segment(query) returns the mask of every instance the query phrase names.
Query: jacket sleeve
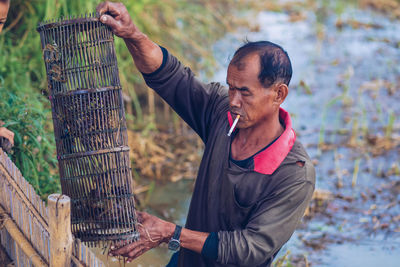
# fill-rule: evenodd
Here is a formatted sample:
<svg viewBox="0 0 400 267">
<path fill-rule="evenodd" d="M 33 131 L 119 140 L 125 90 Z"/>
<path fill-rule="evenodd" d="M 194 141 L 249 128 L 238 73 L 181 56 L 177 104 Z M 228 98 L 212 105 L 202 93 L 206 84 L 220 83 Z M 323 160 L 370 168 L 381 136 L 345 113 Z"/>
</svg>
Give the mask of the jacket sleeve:
<svg viewBox="0 0 400 267">
<path fill-rule="evenodd" d="M 227 90 L 218 83 L 205 84 L 198 80 L 190 69 L 186 67 L 173 56 L 164 48 L 162 48 L 164 57 L 163 63 L 159 70 L 150 75 L 142 74 L 148 86 L 154 89 L 202 139 L 205 143 L 207 138 L 209 129 L 213 115 L 221 104 L 228 105 L 227 96 Z"/>
<path fill-rule="evenodd" d="M 311 199 L 314 188 L 314 184 L 310 181 L 302 180 L 302 181 L 287 187 L 271 198 L 263 200 L 255 209 L 252 213 L 248 222 L 244 229 L 232 231 L 222 231 L 218 232 L 219 241 L 218 248 L 218 257 L 217 262 L 224 264 L 234 264 L 240 266 L 258 266 L 268 261 L 289 239 L 293 233 L 301 219 Z M 315 178 L 314 168 L 310 168 L 312 172 Z"/>
</svg>

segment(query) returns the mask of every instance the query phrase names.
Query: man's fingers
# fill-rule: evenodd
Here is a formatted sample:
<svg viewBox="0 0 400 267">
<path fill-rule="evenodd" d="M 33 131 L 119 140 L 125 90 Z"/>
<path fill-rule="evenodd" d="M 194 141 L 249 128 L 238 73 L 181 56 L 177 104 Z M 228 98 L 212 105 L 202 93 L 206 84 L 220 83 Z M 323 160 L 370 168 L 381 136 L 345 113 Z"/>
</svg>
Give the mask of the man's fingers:
<svg viewBox="0 0 400 267">
<path fill-rule="evenodd" d="M 104 14 L 108 14 L 114 16 L 112 17 L 119 16 L 120 14 L 120 10 L 121 6 L 119 3 L 115 3 L 106 1 L 106 2 L 101 3 L 97 6 L 96 11 L 101 17 Z"/>
<path fill-rule="evenodd" d="M 114 32 L 118 26 L 119 26 L 117 21 L 111 16 L 109 15 L 105 15 L 105 14 L 100 17 L 100 21 L 111 28 Z"/>
<path fill-rule="evenodd" d="M 136 211 L 137 217 L 141 219 L 143 218 L 143 215 L 144 213 L 140 211 Z"/>
<path fill-rule="evenodd" d="M 14 134 L 15 136 L 14 132 L 10 131 L 9 132 L 9 138 L 8 138 L 12 145 L 14 146 Z"/>
<path fill-rule="evenodd" d="M 113 33 L 119 37 L 126 39 L 134 39 L 135 36 L 140 36 L 141 34 L 135 26 L 125 6 L 121 3 L 106 2 L 99 5 L 96 10 L 99 16 L 100 21 L 108 26 L 112 29 Z"/>
<path fill-rule="evenodd" d="M 115 19 L 118 16 L 120 16 L 121 8 L 122 5 L 118 3 L 106 2 L 99 4 L 96 10 L 100 17 L 99 18 L 102 23 L 108 26 L 113 30 L 114 34 L 117 34 L 117 29 L 121 26 L 119 22 Z"/>
<path fill-rule="evenodd" d="M 4 127 L 1 127 L 0 130 L 0 136 L 4 137 L 9 140 L 12 145 L 14 145 L 14 136 L 15 134 L 11 131 Z"/>
<path fill-rule="evenodd" d="M 96 8 L 96 13 L 100 16 L 106 12 L 104 11 L 105 9 L 106 2 L 101 2 L 103 3 L 98 4 Z"/>
<path fill-rule="evenodd" d="M 135 249 L 140 246 L 139 243 L 141 242 L 135 242 L 133 243 L 132 243 L 123 247 L 115 249 L 110 251 L 110 254 L 115 256 L 116 255 L 120 255 L 129 254 L 129 252 Z"/>
<path fill-rule="evenodd" d="M 130 252 L 127 260 L 127 263 L 129 263 L 134 259 L 140 256 L 145 252 L 146 252 L 145 249 L 139 249 L 136 253 L 132 254 Z"/>
<path fill-rule="evenodd" d="M 141 247 L 136 247 L 136 248 L 128 253 L 128 258 L 132 258 L 133 259 L 137 257 L 142 254 L 143 248 Z"/>
<path fill-rule="evenodd" d="M 144 220 L 148 219 L 151 215 L 145 212 L 141 211 L 137 211 L 137 216 L 143 220 Z"/>
<path fill-rule="evenodd" d="M 113 245 L 111 246 L 111 250 L 115 250 L 119 248 L 121 248 L 127 245 L 126 241 L 119 241 L 117 242 Z"/>
<path fill-rule="evenodd" d="M 8 139 L 11 144 L 14 145 L 14 134 L 12 133 L 8 133 L 3 136 Z"/>
</svg>

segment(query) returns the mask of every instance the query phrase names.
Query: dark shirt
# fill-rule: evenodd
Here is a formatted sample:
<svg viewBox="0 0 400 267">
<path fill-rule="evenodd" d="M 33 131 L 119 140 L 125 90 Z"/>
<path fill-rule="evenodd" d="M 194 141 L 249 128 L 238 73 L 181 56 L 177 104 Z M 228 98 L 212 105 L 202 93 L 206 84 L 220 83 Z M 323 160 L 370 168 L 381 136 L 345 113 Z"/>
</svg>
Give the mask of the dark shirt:
<svg viewBox="0 0 400 267">
<path fill-rule="evenodd" d="M 229 160 L 231 140 L 227 133 L 233 120 L 229 111 L 228 89 L 217 83 L 205 84 L 196 79 L 190 69 L 183 66 L 178 60 L 163 49 L 165 64 L 154 75 L 144 75 L 146 83 L 152 88 L 180 115 L 201 138 L 205 144 L 204 154 L 199 169 L 185 227 L 191 230 L 218 234 L 218 255 L 216 260 L 210 259 L 182 247 L 179 254 L 179 266 L 270 266 L 274 256 L 293 233 L 301 218 L 311 198 L 315 182 L 315 173 L 314 168 L 302 145 L 296 139 L 289 114 L 281 108 L 280 119 L 284 122 L 285 131 L 273 144 L 253 157 L 253 165 L 249 168 L 241 168 Z M 304 164 L 296 164 L 299 160 Z"/>
</svg>

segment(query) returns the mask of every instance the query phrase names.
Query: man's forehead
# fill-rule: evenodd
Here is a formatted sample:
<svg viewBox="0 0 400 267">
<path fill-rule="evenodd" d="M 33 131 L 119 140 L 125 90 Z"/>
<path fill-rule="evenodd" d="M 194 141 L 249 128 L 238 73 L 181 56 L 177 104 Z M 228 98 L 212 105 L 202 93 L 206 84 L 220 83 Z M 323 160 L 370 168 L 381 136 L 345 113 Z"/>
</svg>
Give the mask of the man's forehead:
<svg viewBox="0 0 400 267">
<path fill-rule="evenodd" d="M 253 52 L 249 54 L 241 57 L 239 59 L 236 57 L 235 57 L 231 60 L 230 65 L 234 66 L 239 70 L 241 71 L 245 69 L 249 66 L 254 64 L 259 65 L 260 60 L 260 56 L 255 52 Z"/>
<path fill-rule="evenodd" d="M 229 65 L 229 68 L 233 68 L 241 72 L 256 72 L 256 74 L 258 74 L 260 69 L 260 59 L 258 54 L 257 53 L 253 53 L 248 55 L 247 55 L 239 60 L 235 60 L 235 58 L 233 58 Z"/>
<path fill-rule="evenodd" d="M 227 76 L 227 80 L 232 79 L 245 78 L 243 77 L 250 78 L 255 78 L 255 80 L 258 76 L 260 71 L 260 67 L 259 58 L 257 55 L 249 55 L 239 61 L 234 61 L 232 60 L 228 68 Z"/>
<path fill-rule="evenodd" d="M 242 60 L 241 61 L 235 62 L 235 64 L 231 65 L 235 67 L 240 71 L 244 71 L 246 69 L 246 65 L 248 64 L 246 61 Z"/>
</svg>

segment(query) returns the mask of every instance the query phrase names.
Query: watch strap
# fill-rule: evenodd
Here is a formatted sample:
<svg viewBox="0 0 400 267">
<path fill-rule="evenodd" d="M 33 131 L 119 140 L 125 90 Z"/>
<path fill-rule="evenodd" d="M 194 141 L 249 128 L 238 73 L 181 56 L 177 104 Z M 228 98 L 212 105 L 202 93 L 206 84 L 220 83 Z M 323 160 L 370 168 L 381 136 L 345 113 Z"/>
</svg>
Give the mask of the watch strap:
<svg viewBox="0 0 400 267">
<path fill-rule="evenodd" d="M 173 251 L 178 251 L 180 247 L 180 236 L 182 228 L 181 226 L 177 225 L 176 225 L 174 233 L 171 239 L 169 240 L 168 244 L 168 248 Z"/>
<path fill-rule="evenodd" d="M 180 240 L 180 236 L 182 228 L 182 226 L 178 225 L 176 225 L 174 233 L 172 237 L 172 239 L 178 240 L 178 241 Z"/>
</svg>

